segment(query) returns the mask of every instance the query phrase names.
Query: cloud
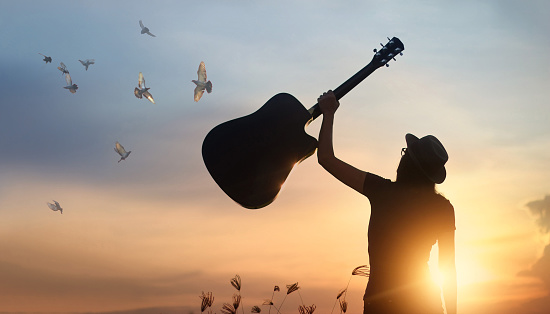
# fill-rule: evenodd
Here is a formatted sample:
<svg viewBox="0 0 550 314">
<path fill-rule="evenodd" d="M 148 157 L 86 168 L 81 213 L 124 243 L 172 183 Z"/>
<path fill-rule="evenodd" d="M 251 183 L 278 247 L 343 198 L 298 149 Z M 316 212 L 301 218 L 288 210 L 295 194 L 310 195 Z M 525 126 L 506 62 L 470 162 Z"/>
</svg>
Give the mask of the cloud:
<svg viewBox="0 0 550 314">
<path fill-rule="evenodd" d="M 550 245 L 547 245 L 544 250 L 543 256 L 532 266 L 531 271 L 531 275 L 541 278 L 545 284 L 550 290 Z"/>
<path fill-rule="evenodd" d="M 550 306 L 550 295 L 543 297 L 534 299 L 530 301 L 523 303 L 520 307 L 516 308 L 512 308 L 509 313 L 519 313 L 542 314 L 546 314 Z"/>
<path fill-rule="evenodd" d="M 546 195 L 543 199 L 532 201 L 526 204 L 529 211 L 534 217 L 537 225 L 543 235 L 547 235 L 550 231 L 550 195 Z M 530 270 L 521 272 L 520 275 L 524 275 L 538 277 L 545 283 L 546 287 L 550 289 L 550 244 L 544 248 L 542 257 L 533 264 Z"/>
<path fill-rule="evenodd" d="M 542 233 L 546 234 L 550 232 L 550 195 L 546 195 L 543 199 L 539 200 L 532 201 L 526 204 L 526 206 L 529 210 L 531 214 L 535 217 L 537 225 L 539 226 Z"/>
</svg>

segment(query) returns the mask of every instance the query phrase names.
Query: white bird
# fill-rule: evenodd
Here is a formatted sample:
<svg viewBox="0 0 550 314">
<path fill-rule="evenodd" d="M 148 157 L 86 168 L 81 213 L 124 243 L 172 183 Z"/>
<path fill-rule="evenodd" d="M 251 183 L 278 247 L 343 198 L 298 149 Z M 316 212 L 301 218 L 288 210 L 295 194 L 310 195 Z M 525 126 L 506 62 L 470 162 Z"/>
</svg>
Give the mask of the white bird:
<svg viewBox="0 0 550 314">
<path fill-rule="evenodd" d="M 198 80 L 193 80 L 191 81 L 197 85 L 195 89 L 194 90 L 194 102 L 198 102 L 202 96 L 205 90 L 209 93 L 213 92 L 212 91 L 212 83 L 209 81 L 207 81 L 207 76 L 205 67 L 205 63 L 201 61 L 197 72 L 198 76 Z"/>
<path fill-rule="evenodd" d="M 96 63 L 94 59 L 86 59 L 85 61 L 79 60 L 82 65 L 85 66 L 86 72 L 88 69 L 89 65 Z"/>
<path fill-rule="evenodd" d="M 62 62 L 60 62 L 60 66 L 58 68 L 62 73 L 63 74 L 68 74 L 69 72 L 66 67 L 64 63 Z"/>
<path fill-rule="evenodd" d="M 132 152 L 130 151 L 126 151 L 122 145 L 117 141 L 115 145 L 114 151 L 115 150 L 121 157 L 121 159 L 117 162 L 119 162 L 126 159 L 129 155 Z"/>
<path fill-rule="evenodd" d="M 57 201 L 53 200 L 54 204 L 50 203 L 47 203 L 48 207 L 53 211 L 60 211 L 61 215 L 63 212 L 63 208 L 61 208 L 59 203 Z"/>
<path fill-rule="evenodd" d="M 68 85 L 63 88 L 70 90 L 69 91 L 74 94 L 78 88 L 77 84 L 73 84 L 69 72 L 65 73 L 65 78 Z"/>
<path fill-rule="evenodd" d="M 139 24 L 141 28 L 141 34 L 147 34 L 153 37 L 157 37 L 151 33 L 150 32 L 148 28 L 144 26 L 144 25 L 140 19 Z"/>
<path fill-rule="evenodd" d="M 149 101 L 155 104 L 154 100 L 150 92 L 148 90 L 151 88 L 146 88 L 145 84 L 145 80 L 143 75 L 141 71 L 139 74 L 138 85 L 139 86 L 134 89 L 134 94 L 137 98 L 142 99 L 142 97 L 146 97 Z"/>
</svg>

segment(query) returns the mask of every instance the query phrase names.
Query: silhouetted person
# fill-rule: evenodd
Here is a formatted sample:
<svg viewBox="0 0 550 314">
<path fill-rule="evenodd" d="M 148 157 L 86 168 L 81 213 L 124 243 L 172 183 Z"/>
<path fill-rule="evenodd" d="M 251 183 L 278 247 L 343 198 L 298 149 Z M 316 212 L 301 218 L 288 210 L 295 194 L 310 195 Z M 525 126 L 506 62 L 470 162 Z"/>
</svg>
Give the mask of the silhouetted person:
<svg viewBox="0 0 550 314">
<path fill-rule="evenodd" d="M 331 90 L 318 97 L 318 101 L 323 117 L 319 138 L 318 161 L 326 170 L 339 180 L 368 198 L 371 205 L 371 212 L 368 230 L 368 247 L 370 266 L 370 275 L 364 297 L 364 314 L 378 313 L 389 314 L 395 313 L 420 314 L 443 313 L 439 287 L 432 281 L 427 263 L 433 243 L 438 243 L 439 251 L 439 268 L 444 277 L 443 292 L 447 313 L 456 314 L 456 278 L 454 236 L 455 229 L 454 208 L 446 198 L 436 192 L 435 185 L 444 182 L 446 175 L 444 165 L 448 158 L 447 153 L 438 139 L 430 135 L 420 138 L 410 134 L 406 135 L 407 148 L 403 148 L 395 182 L 371 173 L 362 171 L 342 161 L 335 156 L 333 148 L 333 128 L 334 116 L 339 104 Z"/>
</svg>

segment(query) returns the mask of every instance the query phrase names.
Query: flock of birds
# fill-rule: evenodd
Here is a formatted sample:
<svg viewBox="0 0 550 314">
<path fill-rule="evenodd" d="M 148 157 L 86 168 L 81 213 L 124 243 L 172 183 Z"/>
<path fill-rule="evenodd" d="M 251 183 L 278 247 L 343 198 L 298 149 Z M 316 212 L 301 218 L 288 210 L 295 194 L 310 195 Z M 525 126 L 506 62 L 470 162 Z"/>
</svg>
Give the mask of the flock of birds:
<svg viewBox="0 0 550 314">
<path fill-rule="evenodd" d="M 62 62 L 60 62 L 60 67 L 56 67 L 65 75 L 65 79 L 68 85 L 63 88 L 70 90 L 69 91 L 74 94 L 78 88 L 77 84 L 72 84 L 72 79 L 68 70 L 67 69 L 66 65 Z M 94 59 L 86 59 L 85 61 L 79 60 L 83 66 L 85 66 L 87 72 L 89 65 L 96 63 Z M 44 54 L 38 53 L 44 57 L 43 61 L 45 61 L 47 65 L 47 63 L 51 63 L 53 59 L 49 56 L 45 56 Z"/>
<path fill-rule="evenodd" d="M 194 90 L 194 101 L 198 102 L 201 98 L 206 90 L 207 94 L 212 92 L 212 83 L 207 78 L 205 64 L 202 60 L 197 71 L 198 79 L 192 81 L 196 86 Z M 146 87 L 144 77 L 141 71 L 139 72 L 138 83 L 138 87 L 135 87 L 134 94 L 138 99 L 142 99 L 144 97 L 152 103 L 155 104 L 152 94 L 149 91 L 150 88 Z M 78 88 L 78 84 L 73 84 L 72 79 L 66 66 L 63 62 L 60 62 L 60 66 L 56 68 L 59 69 L 65 77 L 67 85 L 63 88 L 67 89 L 73 94 L 75 94 Z M 119 162 L 125 160 L 132 151 L 126 151 L 124 147 L 117 141 L 114 150 L 120 157 Z M 63 210 L 58 202 L 54 200 L 53 203 L 47 203 L 48 207 L 53 211 L 58 211 L 62 214 Z M 141 28 L 141 34 L 146 34 L 153 37 L 156 37 L 143 23 L 140 19 L 139 24 Z M 78 60 L 84 66 L 87 72 L 89 66 L 95 63 L 94 59 Z M 44 57 L 45 64 L 52 63 L 52 57 L 40 53 L 38 53 Z"/>
</svg>

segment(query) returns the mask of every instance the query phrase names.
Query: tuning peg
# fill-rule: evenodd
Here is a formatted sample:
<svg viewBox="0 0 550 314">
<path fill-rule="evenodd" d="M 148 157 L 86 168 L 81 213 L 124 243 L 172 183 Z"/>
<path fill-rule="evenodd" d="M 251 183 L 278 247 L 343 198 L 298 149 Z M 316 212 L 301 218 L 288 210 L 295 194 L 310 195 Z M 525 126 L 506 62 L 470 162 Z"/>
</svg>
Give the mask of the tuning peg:
<svg viewBox="0 0 550 314">
<path fill-rule="evenodd" d="M 389 64 L 387 63 L 384 65 L 387 67 L 389 67 Z"/>
<path fill-rule="evenodd" d="M 396 53 L 400 53 L 398 54 L 402 56 L 403 55 L 402 51 L 403 49 L 397 47 L 397 48 L 394 49 L 395 54 Z"/>
<path fill-rule="evenodd" d="M 374 51 L 372 52 L 377 53 L 377 49 L 376 48 L 372 50 Z"/>
</svg>

